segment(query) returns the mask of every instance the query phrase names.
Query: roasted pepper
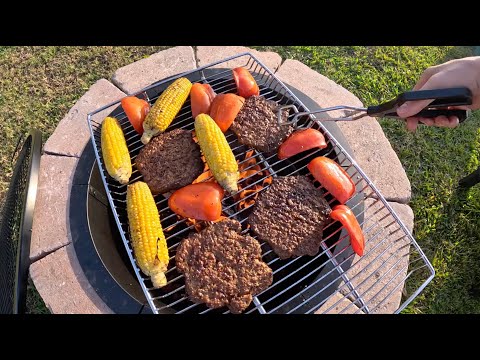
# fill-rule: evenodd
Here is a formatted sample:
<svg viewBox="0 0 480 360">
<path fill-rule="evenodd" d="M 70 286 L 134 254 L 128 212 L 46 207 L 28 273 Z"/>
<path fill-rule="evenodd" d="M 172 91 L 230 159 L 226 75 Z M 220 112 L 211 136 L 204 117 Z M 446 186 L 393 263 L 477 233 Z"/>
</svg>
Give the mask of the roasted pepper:
<svg viewBox="0 0 480 360">
<path fill-rule="evenodd" d="M 310 128 L 308 129 L 298 130 L 291 134 L 280 146 L 278 150 L 278 159 L 284 159 L 296 155 L 300 153 L 314 148 L 318 148 L 322 149 L 327 147 L 325 139 L 323 135 L 320 131 Z"/>
<path fill-rule="evenodd" d="M 168 205 L 172 211 L 179 215 L 187 218 L 191 218 L 199 220 L 213 221 L 217 220 L 221 217 L 222 207 L 221 201 L 222 201 L 224 194 L 223 188 L 215 182 L 203 182 L 199 183 L 191 184 L 177 190 L 171 195 L 168 201 Z"/>
<path fill-rule="evenodd" d="M 133 96 L 129 96 L 121 99 L 121 105 L 130 122 L 138 134 L 143 135 L 143 123 L 150 109 L 150 106 L 148 102 L 142 99 Z"/>
<path fill-rule="evenodd" d="M 360 226 L 355 216 L 350 208 L 345 205 L 337 205 L 332 208 L 332 212 L 330 213 L 330 217 L 335 220 L 340 221 L 347 231 L 349 235 L 351 244 L 353 249 L 358 256 L 363 256 L 365 245 L 365 240 L 364 235 Z"/>
<path fill-rule="evenodd" d="M 237 68 L 233 69 L 233 76 L 237 87 L 238 95 L 244 98 L 247 98 L 253 95 L 259 95 L 259 88 L 255 80 L 251 74 L 248 70 L 242 67 Z"/>
<path fill-rule="evenodd" d="M 220 94 L 215 97 L 212 103 L 210 111 L 210 115 L 220 128 L 222 132 L 226 132 L 235 119 L 243 105 L 245 100 L 244 98 L 231 93 L 225 94 Z"/>
<path fill-rule="evenodd" d="M 193 118 L 202 113 L 205 114 L 209 114 L 211 105 L 216 95 L 210 85 L 208 84 L 194 83 L 190 91 L 191 109 Z"/>
<path fill-rule="evenodd" d="M 316 180 L 331 194 L 343 205 L 355 192 L 355 184 L 343 168 L 333 160 L 323 156 L 313 158 L 307 166 L 309 170 Z"/>
</svg>

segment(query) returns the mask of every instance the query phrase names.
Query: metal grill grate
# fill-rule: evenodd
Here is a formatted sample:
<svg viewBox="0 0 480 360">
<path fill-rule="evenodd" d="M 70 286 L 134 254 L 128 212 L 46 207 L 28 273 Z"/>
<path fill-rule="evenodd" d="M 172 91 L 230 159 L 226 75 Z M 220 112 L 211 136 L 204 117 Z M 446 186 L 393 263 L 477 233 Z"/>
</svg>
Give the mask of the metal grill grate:
<svg viewBox="0 0 480 360">
<path fill-rule="evenodd" d="M 413 277 L 422 284 L 410 291 L 405 287 L 403 300 L 397 311 L 401 311 L 432 280 L 434 273 L 433 268 L 411 235 L 372 183 L 339 143 L 313 115 L 300 119 L 298 127 L 313 127 L 323 132 L 328 144 L 327 149 L 310 151 L 285 160 L 279 160 L 276 155 L 254 151 L 253 155 L 261 169 L 249 177 L 263 176 L 241 190 L 251 189 L 267 176 L 305 175 L 314 181 L 305 166 L 316 156 L 328 156 L 342 165 L 356 183 L 357 192 L 347 204 L 352 208 L 364 231 L 368 249 L 362 258 L 355 260 L 346 231 L 335 222 L 325 226 L 321 252 L 313 257 L 305 256 L 281 261 L 273 252 L 267 243 L 261 242 L 263 260 L 273 269 L 274 277 L 272 285 L 256 297 L 245 313 L 310 313 L 316 311 L 329 300 L 328 308 L 322 307 L 320 312 L 328 312 L 338 306 L 341 300 L 335 301 L 334 295 L 339 292 L 352 301 L 340 312 L 381 312 L 384 305 L 389 301 L 401 301 L 392 298 L 409 278 Z M 180 241 L 194 229 L 168 209 L 167 198 L 160 194 L 155 197 L 171 256 L 167 274 L 168 284 L 163 288 L 154 290 L 149 279 L 143 275 L 136 265 L 130 244 L 126 208 L 126 185 L 120 185 L 107 175 L 101 155 L 100 132 L 102 118 L 98 114 L 114 105 L 118 107 L 110 114 L 119 120 L 125 135 L 133 163 L 143 145 L 119 104 L 119 100 L 88 114 L 88 121 L 92 140 L 109 201 L 126 248 L 133 266 L 149 304 L 155 313 L 188 313 L 229 312 L 224 309 L 211 310 L 202 304 L 194 304 L 186 297 L 183 275 L 175 270 L 175 251 Z M 216 93 L 236 93 L 236 86 L 227 62 L 234 59 L 243 61 L 243 66 L 253 74 L 260 88 L 260 95 L 284 105 L 294 105 L 301 111 L 309 111 L 298 98 L 250 53 L 242 54 L 160 81 L 134 95 L 146 97 L 152 105 L 166 87 L 179 77 L 184 76 L 195 82 L 209 83 Z M 224 214 L 241 222 L 245 233 L 255 237 L 247 228 L 245 222 L 252 208 L 238 209 L 234 197 L 228 196 L 223 199 Z M 188 99 L 168 129 L 183 128 L 191 131 L 194 127 Z M 246 153 L 250 149 L 238 143 L 234 134 L 228 131 L 226 137 L 239 163 L 244 163 Z M 141 176 L 135 167 L 129 183 L 141 180 Z M 331 204 L 336 200 L 324 189 L 326 200 Z M 253 198 L 254 192 L 245 198 Z M 249 178 L 240 180 L 240 185 Z M 264 191 L 268 186 L 258 191 Z"/>
<path fill-rule="evenodd" d="M 18 156 L 9 188 L 5 198 L 3 206 L 0 212 L 0 314 L 22 313 L 25 303 L 25 293 L 29 262 L 30 234 L 37 184 L 41 136 L 39 132 L 34 132 L 28 135 Z"/>
</svg>

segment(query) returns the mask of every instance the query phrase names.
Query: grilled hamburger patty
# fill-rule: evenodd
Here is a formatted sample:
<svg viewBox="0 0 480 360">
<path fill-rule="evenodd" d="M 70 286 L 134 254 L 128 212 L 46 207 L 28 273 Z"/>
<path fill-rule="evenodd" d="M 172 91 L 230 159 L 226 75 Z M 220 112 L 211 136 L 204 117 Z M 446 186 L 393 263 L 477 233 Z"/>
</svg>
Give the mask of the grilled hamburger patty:
<svg viewBox="0 0 480 360">
<path fill-rule="evenodd" d="M 156 136 L 147 144 L 141 150 L 136 159 L 136 167 L 143 176 L 153 194 L 158 194 L 177 189 L 192 183 L 203 171 L 204 165 L 202 160 L 199 146 L 193 140 L 191 131 L 176 129 Z"/>
<path fill-rule="evenodd" d="M 186 292 L 192 301 L 205 303 L 208 307 L 217 308 L 227 305 L 232 313 L 239 313 L 246 309 L 252 301 L 252 297 L 270 286 L 273 280 L 272 270 L 262 261 L 260 244 L 250 236 L 241 235 L 241 225 L 237 220 L 226 219 L 190 236 L 181 242 L 176 254 L 176 263 L 177 269 L 185 274 Z"/>
<path fill-rule="evenodd" d="M 318 253 L 323 233 L 323 229 L 331 210 L 325 199 L 321 190 L 316 188 L 306 176 L 287 176 L 285 177 L 276 177 L 268 189 L 261 193 L 248 219 L 251 229 L 257 234 L 260 239 L 268 242 L 274 251 L 282 260 L 294 256 L 308 255 L 313 256 Z"/>
<path fill-rule="evenodd" d="M 230 128 L 237 136 L 240 143 L 254 148 L 263 152 L 271 152 L 276 151 L 279 146 L 293 130 L 293 127 L 289 125 L 280 126 L 278 125 L 276 109 L 277 105 L 274 101 L 268 100 L 261 96 L 250 96 L 245 102 L 242 108 Z M 282 112 L 284 122 L 288 117 L 288 110 Z"/>
</svg>

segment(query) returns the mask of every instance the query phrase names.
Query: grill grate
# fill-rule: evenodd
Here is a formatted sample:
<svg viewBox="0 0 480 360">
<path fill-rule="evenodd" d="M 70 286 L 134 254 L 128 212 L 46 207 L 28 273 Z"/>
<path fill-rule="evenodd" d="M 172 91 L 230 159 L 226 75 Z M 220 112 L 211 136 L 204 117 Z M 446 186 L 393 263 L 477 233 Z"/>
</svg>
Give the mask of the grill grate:
<svg viewBox="0 0 480 360">
<path fill-rule="evenodd" d="M 397 310 L 399 312 L 418 295 L 434 276 L 433 268 L 411 235 L 372 183 L 339 143 L 324 126 L 312 115 L 303 117 L 298 123 L 298 127 L 313 127 L 323 132 L 329 146 L 325 149 L 317 149 L 281 161 L 275 155 L 253 151 L 253 157 L 260 169 L 249 177 L 240 180 L 239 185 L 256 176 L 261 178 L 241 189 L 252 189 L 257 184 L 262 183 L 266 176 L 306 175 L 314 182 L 306 167 L 311 159 L 321 155 L 330 157 L 340 163 L 356 183 L 356 194 L 347 204 L 354 212 L 364 231 L 368 250 L 361 259 L 355 259 L 346 231 L 337 223 L 331 223 L 325 227 L 321 251 L 314 257 L 305 256 L 281 261 L 273 252 L 267 243 L 261 242 L 263 260 L 273 269 L 274 281 L 270 287 L 256 296 L 246 313 L 297 313 L 328 312 L 338 306 L 341 300 L 335 301 L 334 295 L 339 292 L 352 301 L 340 312 L 358 312 L 371 313 L 380 312 L 387 301 L 401 301 L 392 298 L 410 277 L 423 280 L 421 286 L 406 294 Z M 186 296 L 183 275 L 175 270 L 175 251 L 181 240 L 194 230 L 194 226 L 187 224 L 185 219 L 180 220 L 168 207 L 167 198 L 161 194 L 155 197 L 171 256 L 167 274 L 168 284 L 160 289 L 153 289 L 151 282 L 137 267 L 130 244 L 126 208 L 126 185 L 117 184 L 105 171 L 101 155 L 100 130 L 105 110 L 117 106 L 110 114 L 118 119 L 124 132 L 133 163 L 143 145 L 139 136 L 130 124 L 118 101 L 88 114 L 88 122 L 97 159 L 108 197 L 125 246 L 142 288 L 154 313 L 228 313 L 225 308 L 212 310 L 201 304 L 192 303 Z M 209 83 L 216 93 L 237 92 L 230 68 L 219 68 L 232 59 L 243 61 L 243 66 L 253 74 L 260 88 L 260 95 L 283 105 L 294 105 L 301 111 L 309 111 L 293 93 L 250 53 L 244 53 L 155 83 L 134 95 L 145 97 L 152 105 L 163 90 L 177 78 L 183 76 L 194 82 Z M 224 214 L 242 223 L 244 231 L 255 238 L 246 227 L 245 222 L 252 208 L 237 209 L 238 202 L 230 195 L 223 199 Z M 188 99 L 168 130 L 179 128 L 190 130 L 194 128 Z M 235 135 L 228 130 L 226 137 L 239 163 L 245 162 L 245 153 L 251 149 L 238 143 Z M 135 167 L 129 183 L 142 179 Z M 336 200 L 323 188 L 327 201 L 332 205 Z M 256 193 L 251 193 L 246 199 L 253 198 Z M 267 186 L 257 192 L 266 191 Z"/>
</svg>

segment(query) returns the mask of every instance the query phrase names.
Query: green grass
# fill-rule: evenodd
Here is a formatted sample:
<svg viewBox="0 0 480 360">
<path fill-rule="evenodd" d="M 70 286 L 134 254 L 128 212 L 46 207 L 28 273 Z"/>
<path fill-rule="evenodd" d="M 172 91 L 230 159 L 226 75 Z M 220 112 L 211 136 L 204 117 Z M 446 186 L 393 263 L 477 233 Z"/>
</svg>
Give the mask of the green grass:
<svg viewBox="0 0 480 360">
<path fill-rule="evenodd" d="M 477 111 L 469 121 L 455 129 L 447 129 L 420 127 L 415 134 L 407 133 L 402 122 L 394 120 L 380 120 L 381 125 L 404 166 L 412 185 L 413 198 L 410 204 L 415 214 L 414 236 L 434 265 L 437 275 L 433 281 L 404 312 L 411 313 L 480 313 L 480 186 L 463 193 L 456 191 L 457 181 L 480 165 L 480 115 Z M 104 47 L 98 48 L 4 48 L 0 50 L 0 134 L 3 146 L 0 150 L 0 200 L 5 190 L 11 170 L 9 160 L 19 135 L 34 126 L 43 130 L 46 139 L 76 100 L 100 77 L 109 78 L 115 69 L 153 53 L 157 48 Z M 427 67 L 454 58 L 472 55 L 472 47 L 261 47 L 278 52 L 284 58 L 297 59 L 340 84 L 356 95 L 367 105 L 374 105 L 395 97 L 397 93 L 411 89 L 421 73 Z M 29 312 L 48 312 L 34 291 L 30 291 Z M 409 286 L 418 286 L 418 282 Z"/>
</svg>

